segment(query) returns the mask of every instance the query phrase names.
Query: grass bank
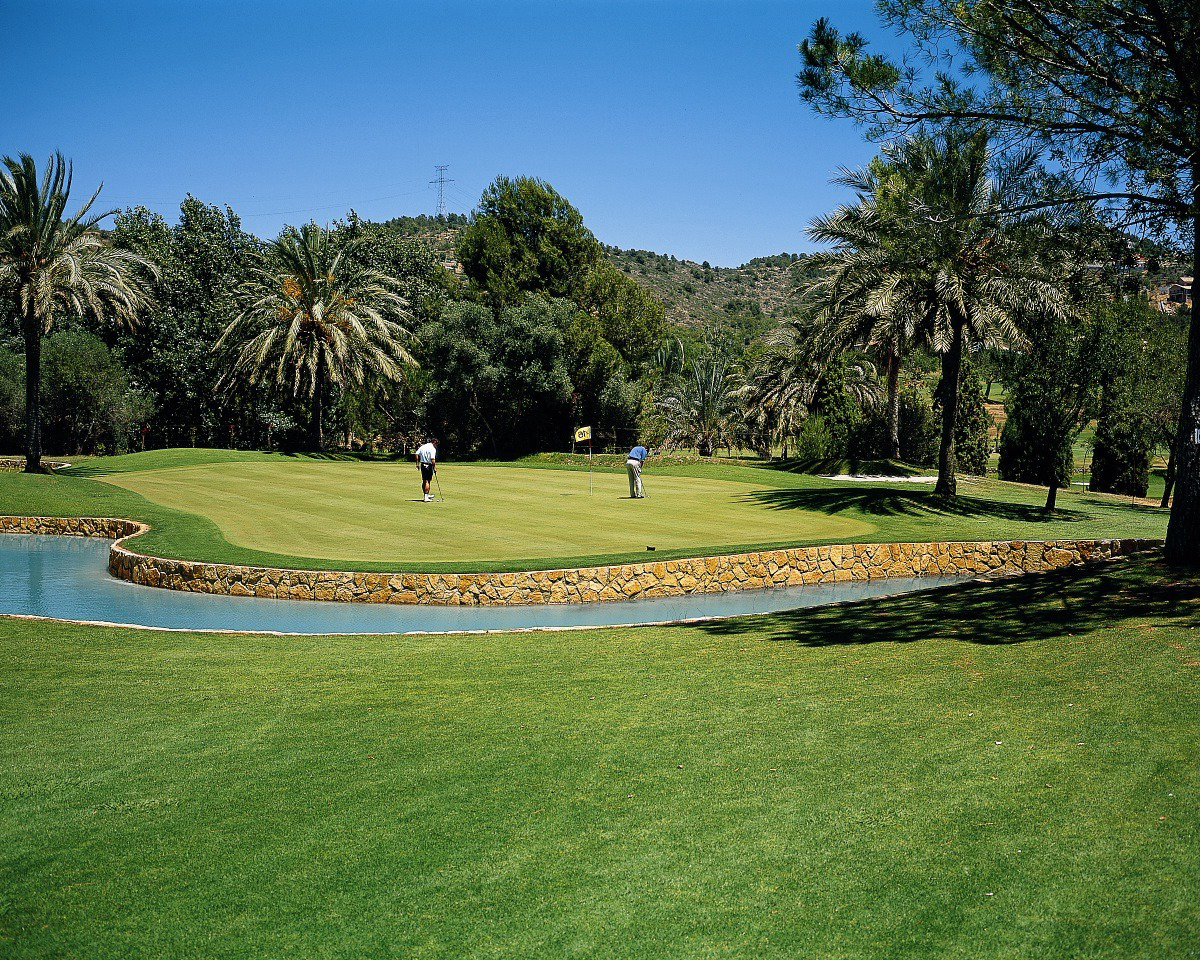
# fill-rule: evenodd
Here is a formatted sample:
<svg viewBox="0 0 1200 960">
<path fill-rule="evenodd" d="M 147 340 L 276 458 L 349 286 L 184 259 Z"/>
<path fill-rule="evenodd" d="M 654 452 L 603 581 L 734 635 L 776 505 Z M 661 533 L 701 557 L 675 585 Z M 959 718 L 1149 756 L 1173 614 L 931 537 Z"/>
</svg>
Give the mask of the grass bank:
<svg viewBox="0 0 1200 960">
<path fill-rule="evenodd" d="M 1194 957 L 1200 882 L 1200 715 L 1194 705 L 1200 657 L 1200 584 L 1145 559 L 838 608 L 690 627 L 477 637 L 303 638 L 172 634 L 0 620 L 0 954 L 9 957 L 547 957 L 963 958 Z"/>
</svg>

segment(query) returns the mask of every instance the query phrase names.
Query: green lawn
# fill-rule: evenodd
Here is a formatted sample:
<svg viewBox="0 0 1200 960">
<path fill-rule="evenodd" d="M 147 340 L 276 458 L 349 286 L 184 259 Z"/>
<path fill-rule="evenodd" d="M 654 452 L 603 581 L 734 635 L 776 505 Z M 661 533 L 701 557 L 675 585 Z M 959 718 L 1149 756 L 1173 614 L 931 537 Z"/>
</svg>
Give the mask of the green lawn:
<svg viewBox="0 0 1200 960">
<path fill-rule="evenodd" d="M 284 638 L 162 633 L 0 620 L 0 955 L 7 958 L 284 957 L 565 958 L 1196 958 L 1200 917 L 1200 712 L 1195 708 L 1200 652 L 1200 585 L 1147 559 L 930 594 L 693 627 L 426 638 Z"/>
<path fill-rule="evenodd" d="M 590 484 L 586 473 L 473 464 L 441 467 L 435 489 L 445 500 L 431 504 L 422 502 L 417 469 L 409 463 L 231 463 L 116 474 L 108 480 L 166 507 L 197 512 L 212 520 L 230 545 L 303 558 L 409 564 L 425 562 L 515 560 L 526 558 L 619 554 L 651 543 L 666 550 L 700 550 L 714 543 L 770 543 L 794 539 L 798 534 L 815 539 L 846 539 L 873 533 L 875 526 L 860 518 L 809 510 L 789 512 L 767 509 L 754 496 L 761 486 L 725 480 L 665 475 L 646 476 L 647 499 L 630 500 L 626 475 L 605 471 L 595 473 Z"/>
<path fill-rule="evenodd" d="M 561 457 L 535 458 L 515 464 L 443 464 L 440 476 L 445 503 L 421 504 L 415 467 L 406 462 L 364 461 L 350 457 L 304 457 L 211 450 L 170 450 L 90 461 L 55 477 L 0 472 L 0 513 L 121 516 L 149 521 L 155 528 L 133 546 L 156 555 L 221 562 L 333 569 L 388 570 L 498 570 L 644 560 L 646 545 L 655 545 L 657 558 L 811 543 L 1164 536 L 1167 512 L 1111 498 L 1063 492 L 1055 514 L 1043 513 L 1044 490 L 992 481 L 961 480 L 958 499 L 937 498 L 929 485 L 833 482 L 780 464 L 693 462 L 685 459 L 653 458 L 645 475 L 650 499 L 630 502 L 621 458 L 598 458 L 589 496 L 586 467 Z"/>
</svg>

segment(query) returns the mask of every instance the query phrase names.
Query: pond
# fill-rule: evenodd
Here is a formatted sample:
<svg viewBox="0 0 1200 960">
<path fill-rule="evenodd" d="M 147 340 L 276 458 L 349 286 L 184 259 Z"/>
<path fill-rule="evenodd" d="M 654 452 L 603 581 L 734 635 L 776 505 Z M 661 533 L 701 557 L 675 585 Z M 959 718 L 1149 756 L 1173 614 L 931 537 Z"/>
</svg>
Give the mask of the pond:
<svg viewBox="0 0 1200 960">
<path fill-rule="evenodd" d="M 364 604 L 214 596 L 134 585 L 108 576 L 107 563 L 110 540 L 0 533 L 0 613 L 169 629 L 275 632 L 297 634 L 361 634 L 478 631 L 632 625 L 774 612 L 913 592 L 971 579 L 967 577 L 924 577 L 585 604 L 494 607 L 458 607 Z"/>
</svg>

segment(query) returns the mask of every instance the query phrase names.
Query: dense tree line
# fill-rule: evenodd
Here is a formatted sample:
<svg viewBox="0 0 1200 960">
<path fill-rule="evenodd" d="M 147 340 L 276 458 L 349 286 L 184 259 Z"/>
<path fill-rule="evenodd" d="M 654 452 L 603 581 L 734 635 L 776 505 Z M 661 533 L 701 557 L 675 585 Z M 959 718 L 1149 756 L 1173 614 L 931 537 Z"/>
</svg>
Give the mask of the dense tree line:
<svg viewBox="0 0 1200 960">
<path fill-rule="evenodd" d="M 79 368 L 90 364 L 96 380 L 110 381 L 127 402 L 63 402 L 54 391 L 32 406 L 55 411 L 45 422 L 47 442 L 57 451 L 96 452 L 151 446 L 199 445 L 316 448 L 331 443 L 401 450 L 421 433 L 443 433 L 457 455 L 513 455 L 566 444 L 575 423 L 593 424 L 602 439 L 635 432 L 651 356 L 663 335 L 663 306 L 608 263 L 577 211 L 548 185 L 528 178 L 497 178 L 469 222 L 457 223 L 462 277 L 448 270 L 413 233 L 414 222 L 368 223 L 353 215 L 328 227 L 286 228 L 276 241 L 266 244 L 244 231 L 235 213 L 186 197 L 175 224 L 141 207 L 117 212 L 109 232 L 96 229 L 103 215 L 76 224 L 86 242 L 146 271 L 129 273 L 139 300 L 135 323 L 84 299 L 82 310 L 45 312 L 73 333 Z M 21 350 L 41 367 L 40 351 L 61 346 L 47 337 L 49 318 L 31 335 L 18 310 L 16 285 L 0 287 L 7 300 L 0 357 L 0 432 L 11 447 L 22 446 L 28 431 L 17 422 L 18 392 L 30 392 L 15 357 Z M 68 167 L 60 160 L 46 216 L 59 221 L 69 190 Z M 106 428 L 83 426 L 94 410 L 109 410 Z M 51 389 L 60 368 L 51 364 L 35 380 Z M 33 167 L 13 166 L 36 189 Z M 62 418 L 80 422 L 69 430 Z"/>
</svg>

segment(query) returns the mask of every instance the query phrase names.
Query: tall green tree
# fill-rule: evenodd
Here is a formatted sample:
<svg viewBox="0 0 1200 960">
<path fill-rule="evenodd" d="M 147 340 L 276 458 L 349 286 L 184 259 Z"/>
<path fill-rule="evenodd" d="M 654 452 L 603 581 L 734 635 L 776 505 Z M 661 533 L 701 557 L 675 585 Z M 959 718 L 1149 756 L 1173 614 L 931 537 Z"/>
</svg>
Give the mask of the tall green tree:
<svg viewBox="0 0 1200 960">
<path fill-rule="evenodd" d="M 495 321 L 504 325 L 512 315 L 509 311 L 532 298 L 571 302 L 576 310 L 554 309 L 553 315 L 564 320 L 576 419 L 594 426 L 600 436 L 630 429 L 640 401 L 639 377 L 662 336 L 665 323 L 665 306 L 607 260 L 600 245 L 584 224 L 580 212 L 545 182 L 527 177 L 498 177 L 487 189 L 456 247 L 471 294 L 495 309 Z"/>
<path fill-rule="evenodd" d="M 1111 204 L 1117 215 L 1131 212 L 1176 234 L 1191 254 L 1195 276 L 1200 245 L 1200 9 L 1190 0 L 955 0 L 877 0 L 885 25 L 913 39 L 915 56 L 902 63 L 869 52 L 861 34 L 842 35 L 825 20 L 818 21 L 801 47 L 805 67 L 798 77 L 803 98 L 820 114 L 851 117 L 867 126 L 869 135 L 887 136 L 929 124 L 968 124 L 991 128 L 1001 140 L 1031 144 L 1076 178 L 1081 193 Z M 1200 566 L 1200 446 L 1191 439 L 1200 425 L 1200 323 L 1193 313 L 1188 334 L 1187 369 L 1176 437 L 1177 495 L 1168 526 L 1165 554 L 1171 562 Z M 920 63 L 936 64 L 936 71 L 919 70 Z"/>
<path fill-rule="evenodd" d="M 1113 304 L 1099 316 L 1100 331 L 1089 357 L 1099 376 L 1099 393 L 1095 415 L 1098 423 L 1094 440 L 1091 474 L 1091 489 L 1144 497 L 1147 491 L 1151 463 L 1156 450 L 1172 455 L 1180 387 L 1183 375 L 1184 338 L 1178 319 L 1152 311 L 1145 301 L 1133 300 Z"/>
<path fill-rule="evenodd" d="M 792 320 L 783 324 L 769 335 L 765 351 L 751 366 L 746 382 L 739 388 L 738 395 L 741 408 L 740 425 L 759 450 L 768 455 L 774 443 L 780 444 L 783 458 L 789 458 L 789 442 L 808 415 L 815 393 L 818 375 L 815 359 L 810 349 L 812 332 L 806 324 Z"/>
<path fill-rule="evenodd" d="M 767 440 L 781 443 L 783 458 L 788 458 L 788 442 L 812 412 L 830 420 L 831 442 L 841 450 L 839 456 L 846 455 L 851 431 L 861 418 L 863 409 L 879 405 L 878 385 L 875 367 L 864 356 L 842 349 L 831 351 L 807 318 L 792 318 L 781 324 L 766 337 L 766 351 L 751 364 L 749 374 L 738 392 L 742 410 L 742 420 L 752 435 L 759 430 L 765 432 Z"/>
<path fill-rule="evenodd" d="M 578 308 L 570 302 L 533 296 L 500 312 L 480 303 L 464 302 L 449 305 L 439 316 L 423 325 L 419 331 L 423 364 L 432 373 L 422 401 L 422 420 L 451 448 L 463 453 L 510 457 L 564 445 L 570 434 L 572 385 L 569 368 L 570 348 L 564 331 L 570 328 Z"/>
<path fill-rule="evenodd" d="M 133 325 L 150 303 L 146 280 L 157 271 L 153 263 L 126 250 L 111 246 L 97 226 L 116 211 L 92 212 L 99 189 L 73 214 L 67 214 L 73 169 L 60 153 L 49 159 L 39 180 L 34 159 L 25 153 L 15 159 L 4 156 L 0 173 L 0 288 L 7 288 L 18 307 L 26 361 L 25 396 L 26 400 L 25 469 L 31 473 L 41 470 L 41 344 L 58 316 L 93 317 Z"/>
<path fill-rule="evenodd" d="M 205 204 L 189 195 L 180 204 L 178 221 L 170 226 L 162 217 L 143 208 L 128 209 L 117 216 L 111 236 L 114 244 L 157 262 L 161 272 L 153 291 L 157 303 L 134 330 L 112 332 L 106 337 L 123 364 L 152 401 L 156 410 L 149 424 L 148 442 L 157 445 L 214 444 L 228 442 L 229 426 L 236 423 L 242 436 L 253 430 L 253 418 L 243 416 L 243 408 L 255 400 L 252 389 L 216 390 L 223 368 L 213 357 L 212 346 L 238 313 L 237 292 L 249 279 L 263 244 L 244 231 L 232 209 Z"/>
<path fill-rule="evenodd" d="M 602 261 L 595 264 L 585 276 L 575 300 L 583 310 L 597 319 L 604 337 L 627 362 L 640 365 L 648 359 L 662 339 L 665 327 L 665 307 L 630 277 L 626 276 L 609 262 Z"/>
<path fill-rule="evenodd" d="M 885 151 L 891 180 L 901 186 L 887 204 L 880 204 L 865 180 L 858 202 L 816 219 L 808 231 L 815 241 L 833 244 L 833 251 L 819 255 L 816 262 L 831 277 L 828 310 L 834 315 L 846 311 L 855 323 L 861 315 L 895 316 L 904 313 L 911 315 L 913 335 L 941 357 L 942 384 L 959 384 L 964 351 L 975 345 L 1014 345 L 1022 342 L 1017 322 L 1022 314 L 1034 309 L 1063 315 L 1063 292 L 1046 257 L 1047 247 L 1036 242 L 1039 232 L 1033 218 L 1006 216 L 1003 201 L 1008 185 L 991 177 L 991 156 L 986 135 L 947 130 L 936 135 L 914 137 Z M 956 494 L 956 425 L 958 417 L 958 391 L 950 389 L 942 396 L 942 428 L 936 492 L 948 496 Z M 1013 171 L 1017 178 L 1027 175 L 1027 165 Z"/>
<path fill-rule="evenodd" d="M 465 274 L 493 302 L 504 307 L 520 302 L 526 294 L 533 293 L 555 298 L 576 299 L 588 273 L 601 259 L 601 248 L 577 209 L 545 182 L 533 178 L 500 176 L 486 188 L 469 225 L 461 233 L 456 250 Z"/>
<path fill-rule="evenodd" d="M 1095 356 L 1099 325 L 1089 316 L 1079 325 L 1066 325 L 1047 315 L 1033 314 L 1026 318 L 1025 329 L 1029 342 L 1029 351 L 1014 355 L 1008 366 L 1006 381 L 1006 418 L 1000 440 L 999 475 L 1001 479 L 1047 486 L 1046 511 L 1055 509 L 1058 488 L 1070 484 L 1073 467 L 1073 442 L 1095 412 L 1100 372 Z"/>
<path fill-rule="evenodd" d="M 900 459 L 900 374 L 905 356 L 927 331 L 919 330 L 920 314 L 905 297 L 906 291 L 887 282 L 879 247 L 890 242 L 903 242 L 903 238 L 865 234 L 858 243 L 849 235 L 831 252 L 810 259 L 810 267 L 818 272 L 806 295 L 817 306 L 819 352 L 830 356 L 856 346 L 882 359 L 887 395 L 888 457 Z M 899 171 L 882 156 L 872 161 L 865 170 L 844 173 L 835 181 L 856 191 L 860 207 L 868 207 L 874 215 L 855 225 L 860 231 L 875 222 L 906 217 L 910 199 Z"/>
<path fill-rule="evenodd" d="M 369 373 L 388 380 L 399 380 L 403 365 L 415 362 L 406 345 L 412 334 L 402 323 L 408 319 L 407 303 L 396 290 L 397 281 L 381 273 L 358 265 L 353 257 L 354 241 L 335 250 L 327 231 L 311 223 L 295 231 L 287 231 L 271 246 L 269 258 L 240 292 L 243 309 L 222 335 L 216 346 L 230 349 L 234 356 L 223 382 L 245 379 L 252 383 L 271 381 L 295 395 L 311 399 L 309 441 L 313 449 L 322 450 L 325 404 L 330 388 L 362 384 Z"/>
</svg>

